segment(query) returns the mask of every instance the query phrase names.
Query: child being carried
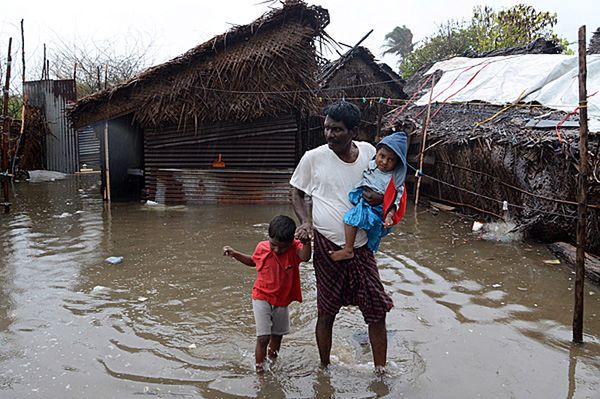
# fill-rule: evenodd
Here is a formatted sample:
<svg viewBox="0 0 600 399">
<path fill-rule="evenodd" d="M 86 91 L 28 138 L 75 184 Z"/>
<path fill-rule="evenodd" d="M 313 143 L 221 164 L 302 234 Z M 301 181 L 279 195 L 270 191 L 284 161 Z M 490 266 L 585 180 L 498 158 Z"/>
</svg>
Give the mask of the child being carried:
<svg viewBox="0 0 600 399">
<path fill-rule="evenodd" d="M 404 187 L 407 168 L 406 164 L 407 142 L 406 132 L 395 132 L 385 137 L 377 144 L 375 157 L 370 161 L 368 166 L 363 173 L 363 177 L 357 188 L 353 189 L 349 194 L 349 200 L 355 206 L 344 215 L 345 231 L 345 244 L 342 249 L 330 252 L 331 258 L 336 261 L 351 259 L 354 255 L 354 245 L 358 228 L 366 230 L 368 242 L 366 246 L 373 251 L 377 251 L 382 238 L 388 233 L 393 225 L 398 223 L 404 212 L 405 202 Z"/>
</svg>

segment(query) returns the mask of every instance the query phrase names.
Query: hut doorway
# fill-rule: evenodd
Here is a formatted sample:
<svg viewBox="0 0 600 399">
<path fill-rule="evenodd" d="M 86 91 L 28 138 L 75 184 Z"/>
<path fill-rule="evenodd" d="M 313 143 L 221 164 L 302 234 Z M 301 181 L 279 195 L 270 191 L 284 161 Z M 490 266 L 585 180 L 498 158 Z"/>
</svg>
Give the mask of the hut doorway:
<svg viewBox="0 0 600 399">
<path fill-rule="evenodd" d="M 105 129 L 108 129 L 108 152 L 110 183 L 110 200 L 119 202 L 139 200 L 142 198 L 144 161 L 143 146 L 143 132 L 139 125 L 133 121 L 131 114 L 93 125 L 94 131 L 100 139 L 100 161 L 102 172 L 102 191 L 106 200 L 106 163 L 105 140 Z"/>
</svg>

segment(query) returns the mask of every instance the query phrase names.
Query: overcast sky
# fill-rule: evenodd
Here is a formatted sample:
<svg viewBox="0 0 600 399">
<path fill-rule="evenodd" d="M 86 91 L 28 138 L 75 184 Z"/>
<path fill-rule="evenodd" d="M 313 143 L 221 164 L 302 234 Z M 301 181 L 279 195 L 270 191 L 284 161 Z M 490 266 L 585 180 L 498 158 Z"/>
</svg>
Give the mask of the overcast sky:
<svg viewBox="0 0 600 399">
<path fill-rule="evenodd" d="M 151 52 L 155 64 L 168 60 L 207 40 L 227 30 L 234 24 L 248 24 L 268 10 L 268 5 L 262 0 L 242 0 L 190 1 L 178 0 L 162 1 L 150 0 L 140 1 L 106 0 L 94 2 L 79 0 L 23 0 L 10 2 L 10 6 L 2 8 L 0 14 L 0 54 L 4 60 L 7 49 L 9 36 L 13 36 L 13 55 L 20 64 L 20 20 L 25 19 L 25 39 L 28 71 L 43 55 L 43 42 L 49 46 L 48 53 L 52 57 L 52 43 L 60 42 L 81 44 L 93 41 L 114 43 L 117 48 L 126 48 L 134 40 L 143 40 L 145 45 L 152 44 Z M 413 33 L 415 41 L 431 35 L 439 24 L 451 19 L 468 20 L 472 14 L 473 7 L 477 5 L 489 5 L 497 9 L 506 8 L 518 3 L 531 4 L 538 11 L 549 11 L 558 13 L 557 33 L 572 42 L 576 42 L 579 25 L 587 24 L 588 39 L 600 24 L 600 2 L 596 0 L 546 0 L 515 1 L 483 0 L 479 1 L 465 0 L 444 1 L 440 0 L 309 0 L 308 4 L 318 4 L 329 10 L 331 23 L 325 30 L 336 40 L 353 45 L 371 29 L 375 30 L 364 43 L 375 55 L 395 68 L 397 59 L 391 56 L 380 57 L 383 50 L 384 36 L 396 26 L 406 25 Z M 27 80 L 39 77 L 27 75 Z"/>
</svg>

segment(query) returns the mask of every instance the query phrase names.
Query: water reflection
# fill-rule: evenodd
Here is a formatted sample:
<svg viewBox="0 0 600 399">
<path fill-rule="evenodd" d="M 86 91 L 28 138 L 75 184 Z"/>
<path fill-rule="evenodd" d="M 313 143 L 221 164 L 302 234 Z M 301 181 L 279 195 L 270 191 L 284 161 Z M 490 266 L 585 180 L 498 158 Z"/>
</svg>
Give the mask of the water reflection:
<svg viewBox="0 0 600 399">
<path fill-rule="evenodd" d="M 281 356 L 263 377 L 253 372 L 254 324 L 250 303 L 254 272 L 220 255 L 223 244 L 231 244 L 248 253 L 266 234 L 266 222 L 275 214 L 292 214 L 290 207 L 257 206 L 153 207 L 135 203 L 103 205 L 95 181 L 72 178 L 61 182 L 17 186 L 17 196 L 12 214 L 3 217 L 0 229 L 0 397 L 125 397 L 143 395 L 218 398 L 249 397 L 405 397 L 419 398 L 440 397 L 440 386 L 444 397 L 557 397 L 592 397 L 600 385 L 600 324 L 598 317 L 600 292 L 596 286 L 586 286 L 585 345 L 575 349 L 570 343 L 572 296 L 571 270 L 543 264 L 551 256 L 543 246 L 530 243 L 492 243 L 470 235 L 470 222 L 443 214 L 419 213 L 418 225 L 410 213 L 398 230 L 383 242 L 378 258 L 382 280 L 396 303 L 388 318 L 389 367 L 387 376 L 374 375 L 366 328 L 358 311 L 350 307 L 339 314 L 334 330 L 333 361 L 329 370 L 320 370 L 314 336 L 316 313 L 315 281 L 311 263 L 301 267 L 301 276 L 305 302 L 291 305 L 292 333 L 284 338 Z M 110 256 L 124 256 L 124 262 L 114 266 L 103 261 Z"/>
</svg>

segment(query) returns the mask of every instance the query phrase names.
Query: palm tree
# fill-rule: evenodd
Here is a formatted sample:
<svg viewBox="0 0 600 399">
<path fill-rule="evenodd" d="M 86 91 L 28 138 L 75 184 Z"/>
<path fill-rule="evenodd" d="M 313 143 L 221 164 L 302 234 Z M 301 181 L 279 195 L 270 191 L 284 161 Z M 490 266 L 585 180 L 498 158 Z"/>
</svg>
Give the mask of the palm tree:
<svg viewBox="0 0 600 399">
<path fill-rule="evenodd" d="M 401 27 L 397 26 L 390 32 L 386 34 L 384 47 L 388 47 L 383 53 L 383 55 L 388 54 L 394 54 L 399 55 L 402 59 L 408 54 L 413 51 L 414 43 L 412 43 L 413 35 L 409 28 L 404 25 Z"/>
</svg>

